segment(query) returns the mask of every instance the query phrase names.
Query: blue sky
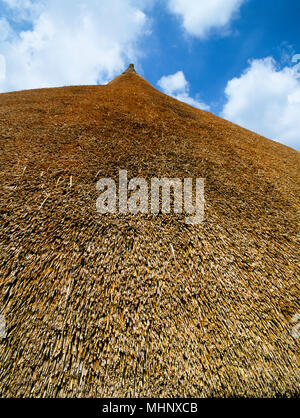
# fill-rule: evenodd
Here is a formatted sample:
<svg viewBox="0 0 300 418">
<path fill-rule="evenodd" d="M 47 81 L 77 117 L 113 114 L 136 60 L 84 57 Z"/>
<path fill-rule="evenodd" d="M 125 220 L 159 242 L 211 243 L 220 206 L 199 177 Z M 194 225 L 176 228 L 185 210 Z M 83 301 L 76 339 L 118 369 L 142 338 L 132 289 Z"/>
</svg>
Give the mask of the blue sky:
<svg viewBox="0 0 300 418">
<path fill-rule="evenodd" d="M 300 0 L 94 0 L 0 0 L 0 92 L 43 87 L 52 87 L 66 85 L 105 83 L 125 69 L 130 62 L 134 62 L 139 73 L 160 90 L 194 106 L 205 109 L 279 142 L 300 150 L 300 61 L 292 62 L 293 55 L 300 54 Z"/>
</svg>

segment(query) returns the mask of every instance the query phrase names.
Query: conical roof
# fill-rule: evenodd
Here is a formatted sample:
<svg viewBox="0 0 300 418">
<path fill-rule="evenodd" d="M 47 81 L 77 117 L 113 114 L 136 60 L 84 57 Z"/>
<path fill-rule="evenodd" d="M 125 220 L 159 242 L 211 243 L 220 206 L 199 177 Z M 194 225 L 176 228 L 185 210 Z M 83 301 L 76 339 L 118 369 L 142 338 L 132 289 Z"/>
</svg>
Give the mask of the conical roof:
<svg viewBox="0 0 300 418">
<path fill-rule="evenodd" d="M 104 86 L 83 86 L 25 91 L 0 95 L 1 242 L 0 261 L 0 312 L 6 321 L 6 338 L 0 338 L 0 396 L 27 397 L 111 397 L 288 396 L 299 394 L 297 314 L 300 314 L 299 297 L 299 271 L 297 254 L 299 194 L 299 152 L 162 94 L 134 71 L 128 71 Z M 96 212 L 97 180 L 109 176 L 117 181 L 120 169 L 128 170 L 128 178 L 141 177 L 150 181 L 153 177 L 205 179 L 205 220 L 198 225 L 186 225 L 184 214 L 101 214 Z"/>
</svg>

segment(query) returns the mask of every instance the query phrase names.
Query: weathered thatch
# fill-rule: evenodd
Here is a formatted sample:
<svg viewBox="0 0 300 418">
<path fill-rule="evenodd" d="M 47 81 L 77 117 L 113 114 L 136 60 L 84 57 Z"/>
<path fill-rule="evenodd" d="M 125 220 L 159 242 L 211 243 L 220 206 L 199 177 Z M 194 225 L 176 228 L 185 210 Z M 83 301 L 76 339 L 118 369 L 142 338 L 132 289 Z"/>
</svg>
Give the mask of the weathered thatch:
<svg viewBox="0 0 300 418">
<path fill-rule="evenodd" d="M 6 320 L 6 338 L 0 339 L 0 397 L 127 397 L 290 396 L 299 395 L 299 341 L 295 337 L 293 317 L 300 313 L 297 241 L 299 237 L 299 153 L 221 119 L 207 112 L 198 110 L 160 93 L 133 71 L 122 74 L 106 86 L 69 87 L 0 94 L 0 163 L 1 185 L 0 214 L 0 312 Z M 117 178 L 119 169 L 127 169 L 130 177 L 141 176 L 149 179 L 153 176 L 205 178 L 206 209 L 204 222 L 198 226 L 185 225 L 184 215 L 101 215 L 96 212 L 96 182 L 101 177 Z"/>
</svg>

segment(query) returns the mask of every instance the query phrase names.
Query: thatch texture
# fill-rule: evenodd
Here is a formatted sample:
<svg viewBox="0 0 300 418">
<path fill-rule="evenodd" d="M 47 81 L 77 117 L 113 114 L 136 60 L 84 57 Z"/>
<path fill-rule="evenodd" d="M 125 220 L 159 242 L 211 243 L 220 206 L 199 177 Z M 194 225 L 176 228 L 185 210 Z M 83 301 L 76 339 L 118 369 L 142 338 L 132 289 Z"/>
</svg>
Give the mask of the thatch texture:
<svg viewBox="0 0 300 418">
<path fill-rule="evenodd" d="M 298 152 L 248 131 L 204 111 L 197 110 L 160 93 L 135 72 L 127 72 L 105 86 L 70 87 L 0 94 L 0 171 L 1 179 L 0 218 L 0 312 L 6 319 L 6 339 L 0 339 L 0 396 L 27 397 L 124 397 L 291 396 L 299 395 L 299 341 L 292 332 L 294 315 L 300 314 L 299 293 L 299 261 L 297 249 L 299 234 L 299 180 L 300 160 Z M 118 177 L 119 169 L 127 169 L 130 177 L 205 178 L 206 220 L 198 226 L 185 225 L 184 215 L 101 215 L 96 212 L 96 181 L 102 177 Z"/>
</svg>

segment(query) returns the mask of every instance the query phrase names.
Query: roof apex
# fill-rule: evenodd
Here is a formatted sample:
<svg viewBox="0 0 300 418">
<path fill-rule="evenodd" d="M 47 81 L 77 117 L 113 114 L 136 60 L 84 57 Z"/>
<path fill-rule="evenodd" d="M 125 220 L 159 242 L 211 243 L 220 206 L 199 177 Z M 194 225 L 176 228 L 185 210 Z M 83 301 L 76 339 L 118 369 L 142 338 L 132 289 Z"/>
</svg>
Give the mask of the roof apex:
<svg viewBox="0 0 300 418">
<path fill-rule="evenodd" d="M 135 65 L 131 63 L 131 65 L 130 63 L 127 69 L 124 73 L 136 73 L 134 66 Z"/>
</svg>

